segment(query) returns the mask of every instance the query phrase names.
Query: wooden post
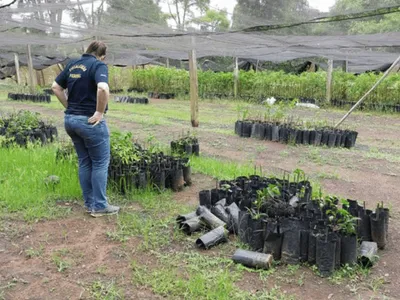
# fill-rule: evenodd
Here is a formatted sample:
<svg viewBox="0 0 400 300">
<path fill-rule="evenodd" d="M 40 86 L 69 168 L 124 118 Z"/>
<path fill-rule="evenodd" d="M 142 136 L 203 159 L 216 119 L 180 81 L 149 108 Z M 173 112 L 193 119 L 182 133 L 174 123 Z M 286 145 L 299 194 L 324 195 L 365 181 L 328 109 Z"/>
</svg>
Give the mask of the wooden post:
<svg viewBox="0 0 400 300">
<path fill-rule="evenodd" d="M 19 58 L 17 53 L 14 53 L 15 64 L 16 76 L 18 85 L 22 84 L 21 83 L 20 71 L 19 64 Z"/>
<path fill-rule="evenodd" d="M 327 78 L 326 87 L 326 100 L 329 104 L 330 103 L 332 96 L 332 82 L 333 64 L 333 60 L 329 59 L 328 62 Z"/>
<path fill-rule="evenodd" d="M 46 82 L 44 73 L 43 69 L 41 70 L 42 82 L 43 86 L 46 86 Z"/>
<path fill-rule="evenodd" d="M 190 84 L 190 90 L 191 112 L 191 119 L 192 127 L 198 127 L 199 125 L 198 112 L 199 114 L 198 101 L 198 82 L 197 65 L 196 52 L 194 48 L 193 46 L 193 48 L 189 53 L 189 62 Z M 192 38 L 192 42 L 194 45 L 194 38 Z"/>
<path fill-rule="evenodd" d="M 255 71 L 257 74 L 258 70 L 259 60 L 257 60 L 256 65 L 256 69 Z"/>
<path fill-rule="evenodd" d="M 235 60 L 234 77 L 234 96 L 235 100 L 237 98 L 238 90 L 239 71 L 238 63 L 238 59 L 236 56 Z"/>
<path fill-rule="evenodd" d="M 27 46 L 28 56 L 28 67 L 29 75 L 30 91 L 32 94 L 35 93 L 36 79 L 35 81 L 34 73 L 33 64 L 32 60 L 31 49 L 30 45 Z"/>
<path fill-rule="evenodd" d="M 167 58 L 166 61 L 166 66 L 168 69 L 170 65 L 169 61 L 169 58 Z"/>
<path fill-rule="evenodd" d="M 348 70 L 348 61 L 346 60 L 344 60 L 342 66 L 343 73 L 344 72 L 346 72 L 347 74 Z"/>
</svg>

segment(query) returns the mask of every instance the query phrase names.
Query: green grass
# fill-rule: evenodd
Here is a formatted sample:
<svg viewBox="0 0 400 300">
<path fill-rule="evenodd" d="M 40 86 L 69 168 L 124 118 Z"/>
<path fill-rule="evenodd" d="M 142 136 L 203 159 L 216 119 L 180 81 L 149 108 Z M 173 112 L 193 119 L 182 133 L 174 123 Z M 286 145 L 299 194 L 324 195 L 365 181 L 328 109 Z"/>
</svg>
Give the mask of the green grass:
<svg viewBox="0 0 400 300">
<path fill-rule="evenodd" d="M 116 286 L 116 285 L 114 281 L 110 281 L 104 282 L 100 281 L 97 281 L 93 282 L 90 288 L 90 294 L 93 299 L 100 300 L 115 300 L 124 299 L 123 294 L 123 290 Z"/>
<path fill-rule="evenodd" d="M 55 158 L 56 150 L 56 146 L 52 145 L 42 147 L 32 147 L 27 149 L 22 147 L 4 148 L 0 148 L 0 191 L 0 207 L 7 212 L 21 212 L 26 220 L 31 220 L 56 217 L 64 214 L 69 209 L 56 207 L 56 200 L 65 200 L 70 201 L 81 197 L 77 168 L 76 164 L 67 161 L 61 162 L 56 162 Z M 60 183 L 54 186 L 49 186 L 45 184 L 45 179 L 51 175 L 57 175 L 60 179 Z"/>
<path fill-rule="evenodd" d="M 215 178 L 222 179 L 232 179 L 238 176 L 246 175 L 250 175 L 255 173 L 255 168 L 250 164 L 239 164 L 233 161 L 224 161 L 217 158 L 201 156 L 191 156 L 191 166 L 193 171 L 199 173 L 211 176 Z"/>
<path fill-rule="evenodd" d="M 253 293 L 241 290 L 236 284 L 242 277 L 244 271 L 242 267 L 234 264 L 231 259 L 207 256 L 201 254 L 193 251 L 166 254 L 155 253 L 159 266 L 152 269 L 138 264 L 134 259 L 131 264 L 133 276 L 132 283 L 138 286 L 145 286 L 151 289 L 154 293 L 170 299 L 241 299 L 245 300 L 250 299 L 266 299 L 270 300 L 274 299 L 294 299 L 292 296 L 282 293 L 278 287 L 266 291 L 266 290 Z"/>
</svg>

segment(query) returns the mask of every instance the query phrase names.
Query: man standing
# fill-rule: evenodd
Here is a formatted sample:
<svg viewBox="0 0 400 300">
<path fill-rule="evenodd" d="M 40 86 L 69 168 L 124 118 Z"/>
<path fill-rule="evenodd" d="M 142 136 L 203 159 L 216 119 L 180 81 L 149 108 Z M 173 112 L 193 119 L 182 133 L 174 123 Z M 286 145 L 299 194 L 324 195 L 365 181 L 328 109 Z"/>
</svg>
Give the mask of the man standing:
<svg viewBox="0 0 400 300">
<path fill-rule="evenodd" d="M 52 86 L 55 95 L 66 109 L 64 122 L 66 131 L 73 141 L 79 162 L 79 179 L 87 212 L 94 217 L 119 213 L 119 207 L 108 204 L 106 194 L 108 170 L 110 158 L 110 146 L 109 129 L 103 116 L 106 111 L 109 96 L 108 75 L 108 67 L 102 62 L 106 55 L 106 45 L 99 41 L 93 41 L 80 59 L 70 62 L 58 76 Z M 64 89 L 68 89 L 68 97 L 64 94 Z"/>
</svg>

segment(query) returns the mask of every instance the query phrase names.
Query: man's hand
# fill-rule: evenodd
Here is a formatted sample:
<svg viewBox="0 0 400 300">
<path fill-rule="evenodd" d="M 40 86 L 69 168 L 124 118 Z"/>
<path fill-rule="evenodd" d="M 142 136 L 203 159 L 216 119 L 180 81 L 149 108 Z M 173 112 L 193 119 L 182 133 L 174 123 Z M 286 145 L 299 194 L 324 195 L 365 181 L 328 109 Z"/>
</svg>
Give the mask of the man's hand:
<svg viewBox="0 0 400 300">
<path fill-rule="evenodd" d="M 93 126 L 96 126 L 97 125 L 102 121 L 103 117 L 103 113 L 96 111 L 93 116 L 88 119 L 88 123 L 93 124 Z"/>
</svg>

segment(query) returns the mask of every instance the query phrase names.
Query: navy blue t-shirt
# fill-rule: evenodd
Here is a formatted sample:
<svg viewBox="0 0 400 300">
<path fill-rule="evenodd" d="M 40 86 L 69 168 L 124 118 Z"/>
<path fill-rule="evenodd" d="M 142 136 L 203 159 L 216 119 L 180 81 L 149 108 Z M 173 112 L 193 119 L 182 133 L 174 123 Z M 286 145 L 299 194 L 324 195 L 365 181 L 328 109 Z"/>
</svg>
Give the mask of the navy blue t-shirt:
<svg viewBox="0 0 400 300">
<path fill-rule="evenodd" d="M 55 80 L 64 89 L 68 88 L 68 105 L 65 113 L 67 114 L 91 116 L 95 113 L 97 102 L 97 84 L 101 82 L 108 83 L 108 68 L 104 63 L 96 59 L 96 57 L 90 54 L 83 54 L 80 59 L 69 62 L 63 71 L 59 74 Z"/>
</svg>

